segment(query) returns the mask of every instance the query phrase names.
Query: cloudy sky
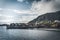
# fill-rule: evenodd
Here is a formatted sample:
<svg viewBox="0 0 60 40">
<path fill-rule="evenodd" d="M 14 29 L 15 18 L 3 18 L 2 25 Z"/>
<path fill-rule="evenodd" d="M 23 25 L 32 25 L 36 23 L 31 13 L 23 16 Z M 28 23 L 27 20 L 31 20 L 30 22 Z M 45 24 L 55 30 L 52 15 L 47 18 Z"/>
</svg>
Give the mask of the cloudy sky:
<svg viewBox="0 0 60 40">
<path fill-rule="evenodd" d="M 38 16 L 44 14 L 48 12 L 51 12 L 60 11 L 60 0 L 0 0 L 0 23 L 26 23 L 34 19 Z"/>
</svg>

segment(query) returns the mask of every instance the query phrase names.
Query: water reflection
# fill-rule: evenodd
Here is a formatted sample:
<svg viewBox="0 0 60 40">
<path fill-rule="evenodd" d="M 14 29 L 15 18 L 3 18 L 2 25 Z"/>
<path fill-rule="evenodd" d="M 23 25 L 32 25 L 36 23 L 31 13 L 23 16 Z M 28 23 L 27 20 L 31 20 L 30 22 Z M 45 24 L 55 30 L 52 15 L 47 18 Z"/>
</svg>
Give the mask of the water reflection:
<svg viewBox="0 0 60 40">
<path fill-rule="evenodd" d="M 0 27 L 0 40 L 60 40 L 60 32 L 47 31 L 39 30 L 26 29 L 11 29 L 7 30 L 6 27 Z"/>
</svg>

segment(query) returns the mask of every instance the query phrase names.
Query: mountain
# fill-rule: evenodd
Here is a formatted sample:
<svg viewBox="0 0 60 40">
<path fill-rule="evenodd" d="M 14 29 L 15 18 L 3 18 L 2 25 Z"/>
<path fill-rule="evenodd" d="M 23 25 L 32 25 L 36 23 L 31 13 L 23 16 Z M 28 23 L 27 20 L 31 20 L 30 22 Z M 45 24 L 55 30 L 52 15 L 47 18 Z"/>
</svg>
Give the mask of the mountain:
<svg viewBox="0 0 60 40">
<path fill-rule="evenodd" d="M 58 12 L 53 12 L 44 14 L 39 16 L 35 19 L 34 19 L 28 23 L 34 23 L 42 21 L 49 21 L 60 20 L 60 11 L 56 11 Z"/>
</svg>

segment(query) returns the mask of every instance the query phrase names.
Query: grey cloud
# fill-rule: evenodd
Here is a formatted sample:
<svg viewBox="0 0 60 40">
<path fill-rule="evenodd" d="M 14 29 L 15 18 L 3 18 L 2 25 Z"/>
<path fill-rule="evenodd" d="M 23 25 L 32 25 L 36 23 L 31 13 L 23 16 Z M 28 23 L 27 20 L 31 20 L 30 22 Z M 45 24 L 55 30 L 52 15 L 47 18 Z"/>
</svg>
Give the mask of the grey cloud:
<svg viewBox="0 0 60 40">
<path fill-rule="evenodd" d="M 43 0 L 36 2 L 36 1 L 32 3 L 32 8 L 31 9 L 33 12 L 43 14 L 44 13 L 51 12 L 60 11 L 60 0 Z"/>
</svg>

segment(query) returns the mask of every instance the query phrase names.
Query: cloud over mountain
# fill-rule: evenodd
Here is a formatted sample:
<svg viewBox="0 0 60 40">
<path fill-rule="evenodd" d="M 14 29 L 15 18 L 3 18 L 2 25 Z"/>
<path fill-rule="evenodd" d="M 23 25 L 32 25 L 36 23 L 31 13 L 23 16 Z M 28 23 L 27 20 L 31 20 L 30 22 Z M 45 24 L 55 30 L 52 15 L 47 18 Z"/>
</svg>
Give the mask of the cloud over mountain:
<svg viewBox="0 0 60 40">
<path fill-rule="evenodd" d="M 40 13 L 40 15 L 45 13 L 50 12 L 60 11 L 60 0 L 39 0 L 41 1 L 36 2 L 38 1 L 34 1 L 32 4 L 32 9 L 31 7 L 32 12 L 39 13 Z"/>
</svg>

